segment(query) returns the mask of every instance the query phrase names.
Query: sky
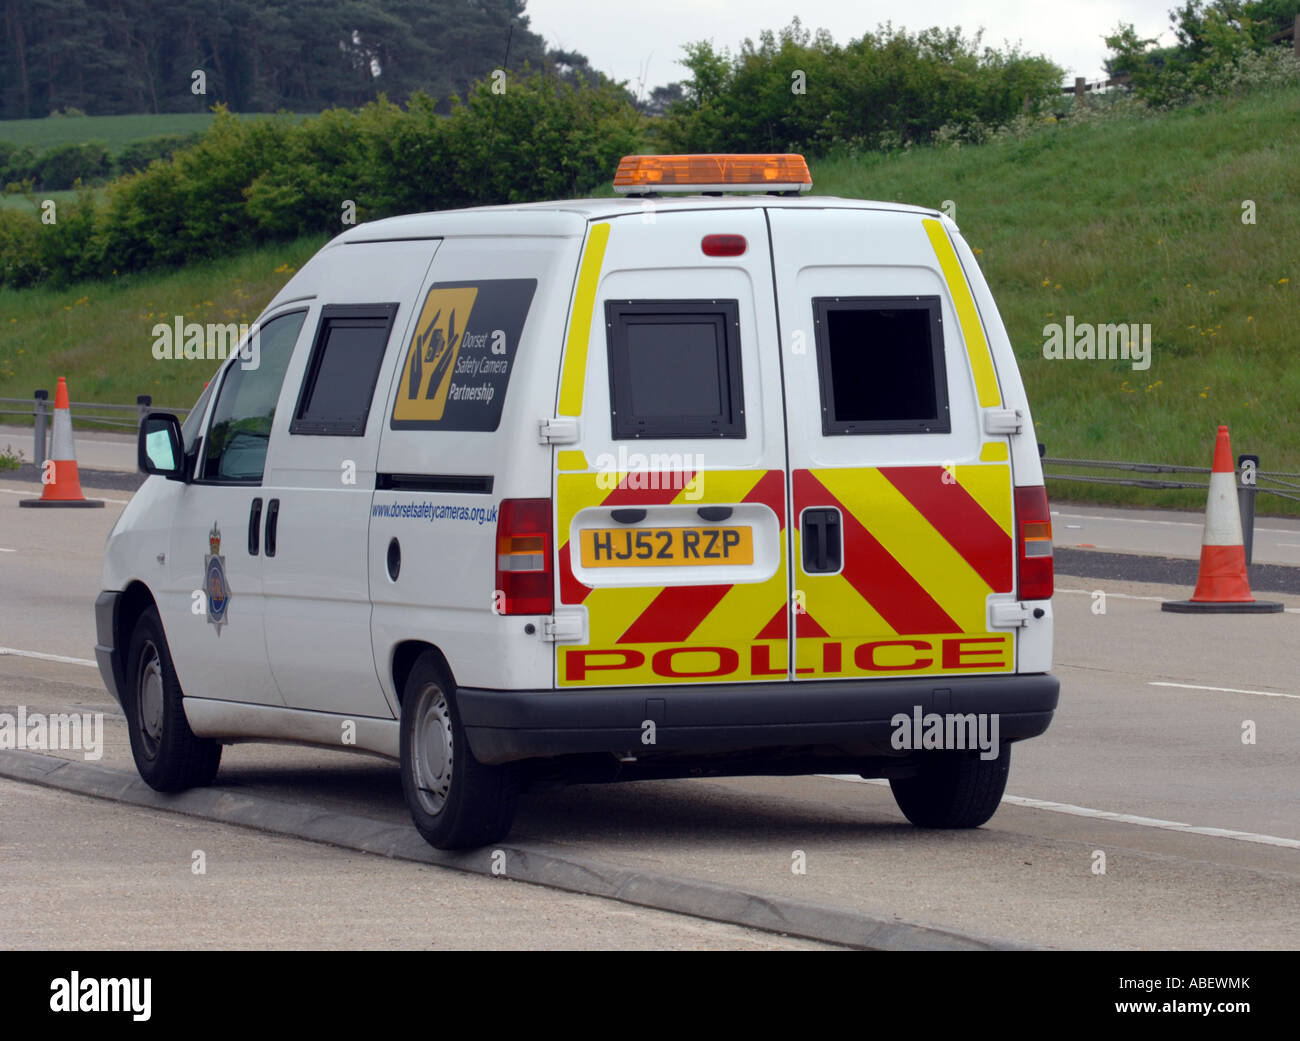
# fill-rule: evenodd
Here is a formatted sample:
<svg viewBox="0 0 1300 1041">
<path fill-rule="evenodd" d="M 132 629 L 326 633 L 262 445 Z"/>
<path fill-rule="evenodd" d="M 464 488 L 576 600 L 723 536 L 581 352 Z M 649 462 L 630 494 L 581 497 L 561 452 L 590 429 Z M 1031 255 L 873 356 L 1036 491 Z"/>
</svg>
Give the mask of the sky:
<svg viewBox="0 0 1300 1041">
<path fill-rule="evenodd" d="M 653 0 L 622 4 L 592 4 L 592 0 L 526 0 L 531 30 L 543 36 L 549 46 L 584 53 L 593 66 L 641 93 L 687 76 L 679 61 L 684 43 L 705 39 L 734 52 L 746 37 L 756 38 L 763 29 L 780 30 L 797 14 L 806 29 L 826 28 L 841 45 L 886 22 L 913 32 L 932 26 L 960 26 L 968 36 L 983 27 L 985 45 L 1019 44 L 1029 54 L 1041 54 L 1067 69 L 1067 82 L 1080 75 L 1091 81 L 1103 78 L 1107 49 L 1102 39 L 1120 22 L 1134 23 L 1140 36 L 1159 39 L 1161 45 L 1174 42 L 1167 15 L 1180 0 L 973 0 L 963 5 L 936 0 L 808 0 L 795 4 L 773 0 Z"/>
</svg>

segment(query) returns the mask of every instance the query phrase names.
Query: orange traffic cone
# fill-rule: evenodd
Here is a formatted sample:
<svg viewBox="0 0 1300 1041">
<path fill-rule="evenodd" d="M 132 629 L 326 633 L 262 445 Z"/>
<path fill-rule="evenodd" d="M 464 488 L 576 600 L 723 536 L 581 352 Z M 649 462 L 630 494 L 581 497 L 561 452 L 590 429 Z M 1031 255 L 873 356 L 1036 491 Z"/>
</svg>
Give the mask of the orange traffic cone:
<svg viewBox="0 0 1300 1041">
<path fill-rule="evenodd" d="M 45 488 L 40 499 L 21 499 L 19 505 L 23 507 L 72 507 L 91 508 L 104 506 L 103 500 L 87 500 L 81 489 L 75 451 L 69 400 L 65 376 L 58 378 L 56 395 L 51 452 L 41 476 Z"/>
<path fill-rule="evenodd" d="M 1190 600 L 1162 603 L 1162 610 L 1177 612 L 1231 612 L 1272 613 L 1283 611 L 1283 603 L 1254 600 L 1249 585 L 1229 432 L 1227 425 L 1220 425 L 1218 429 L 1207 503 L 1206 519 L 1196 588 Z"/>
</svg>

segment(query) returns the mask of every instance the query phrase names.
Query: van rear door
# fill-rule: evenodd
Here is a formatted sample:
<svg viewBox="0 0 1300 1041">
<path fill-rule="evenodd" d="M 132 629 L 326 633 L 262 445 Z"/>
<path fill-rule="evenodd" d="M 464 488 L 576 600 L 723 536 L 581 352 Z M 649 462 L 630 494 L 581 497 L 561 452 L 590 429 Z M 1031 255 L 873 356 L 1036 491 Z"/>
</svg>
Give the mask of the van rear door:
<svg viewBox="0 0 1300 1041">
<path fill-rule="evenodd" d="M 786 527 L 787 475 L 776 320 L 766 221 L 760 209 L 683 209 L 647 202 L 645 212 L 592 222 L 580 261 L 558 392 L 559 426 L 575 420 L 570 438 L 555 448 L 557 684 L 562 687 L 777 681 L 788 678 Z"/>
<path fill-rule="evenodd" d="M 1014 672 L 1015 632 L 991 628 L 991 605 L 1014 597 L 1013 494 L 1007 435 L 985 433 L 985 413 L 1002 405 L 997 378 L 978 313 L 945 223 L 919 213 L 860 209 L 769 209 L 782 340 L 792 489 L 791 542 L 796 679 Z"/>
</svg>

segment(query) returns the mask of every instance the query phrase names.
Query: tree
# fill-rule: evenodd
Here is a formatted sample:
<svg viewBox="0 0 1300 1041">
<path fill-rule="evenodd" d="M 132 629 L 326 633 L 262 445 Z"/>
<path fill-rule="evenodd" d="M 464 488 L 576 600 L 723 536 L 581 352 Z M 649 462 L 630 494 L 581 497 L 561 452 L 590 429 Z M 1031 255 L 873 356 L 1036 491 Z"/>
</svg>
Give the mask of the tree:
<svg viewBox="0 0 1300 1041">
<path fill-rule="evenodd" d="M 0 0 L 0 118 L 45 117 L 51 110 L 72 105 L 92 114 L 139 112 L 206 111 L 219 102 L 236 111 L 319 111 L 334 105 L 356 107 L 384 94 L 399 103 L 422 91 L 439 100 L 440 111 L 449 111 L 452 95 L 466 96 L 472 84 L 502 67 L 515 77 L 528 68 L 597 81 L 601 78 L 582 55 L 562 54 L 552 63 L 541 37 L 530 31 L 523 0 L 247 0 L 208 0 L 200 5 L 187 0 Z M 192 92 L 193 74 L 203 71 L 207 93 Z"/>
</svg>

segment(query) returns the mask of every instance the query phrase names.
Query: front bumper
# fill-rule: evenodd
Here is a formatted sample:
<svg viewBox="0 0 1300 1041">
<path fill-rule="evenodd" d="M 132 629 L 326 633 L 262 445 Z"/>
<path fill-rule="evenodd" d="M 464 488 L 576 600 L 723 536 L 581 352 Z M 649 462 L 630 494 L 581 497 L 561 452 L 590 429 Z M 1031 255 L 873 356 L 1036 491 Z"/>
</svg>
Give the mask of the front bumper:
<svg viewBox="0 0 1300 1041">
<path fill-rule="evenodd" d="M 897 714 L 996 714 L 1002 743 L 1038 736 L 1048 728 L 1059 699 L 1059 680 L 1051 674 L 995 675 L 717 685 L 688 685 L 548 691 L 512 691 L 460 688 L 456 694 L 459 713 L 474 757 L 485 764 L 586 753 L 702 754 L 808 747 L 853 748 L 856 754 L 897 755 L 890 742 Z M 647 720 L 654 723 L 654 745 L 643 744 Z"/>
<path fill-rule="evenodd" d="M 122 597 L 122 592 L 107 590 L 101 592 L 95 601 L 96 635 L 95 657 L 106 688 L 121 705 L 122 701 L 121 692 L 126 688 L 123 672 L 123 650 L 116 646 L 115 634 L 117 630 L 117 613 Z"/>
</svg>

